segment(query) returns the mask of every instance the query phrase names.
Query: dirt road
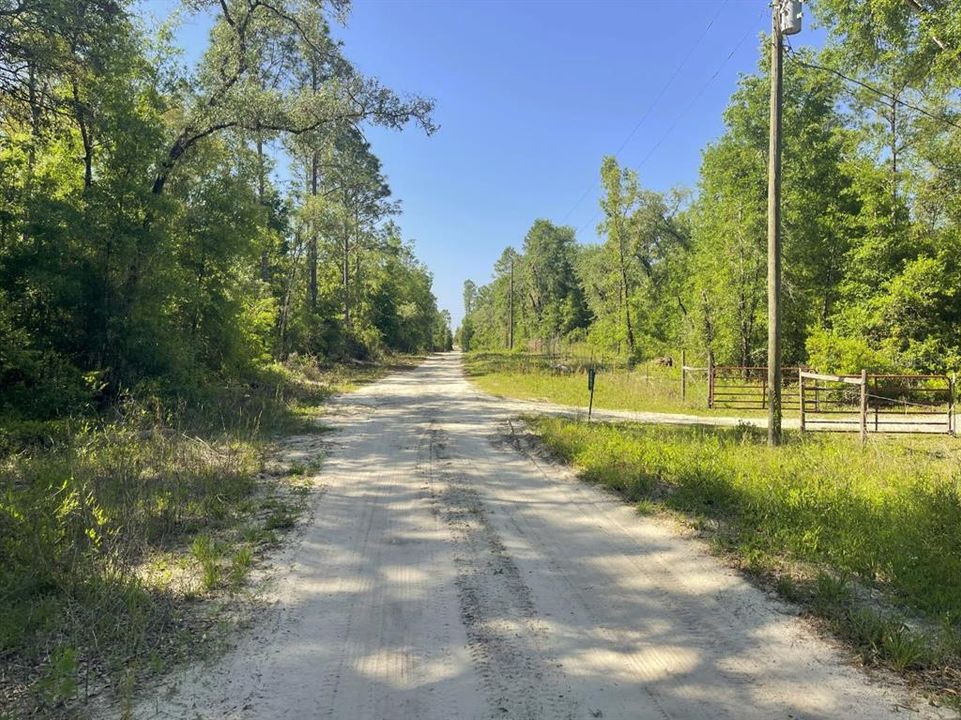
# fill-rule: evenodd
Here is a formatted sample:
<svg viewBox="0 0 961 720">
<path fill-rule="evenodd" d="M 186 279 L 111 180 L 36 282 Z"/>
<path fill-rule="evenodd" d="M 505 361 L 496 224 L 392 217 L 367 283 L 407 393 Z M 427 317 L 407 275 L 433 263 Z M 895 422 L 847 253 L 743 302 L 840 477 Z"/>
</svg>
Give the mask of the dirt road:
<svg viewBox="0 0 961 720">
<path fill-rule="evenodd" d="M 321 472 L 324 490 L 316 499 L 309 524 L 278 566 L 274 610 L 214 666 L 192 668 L 172 691 L 161 691 L 135 708 L 134 717 L 200 718 L 327 718 L 387 720 L 622 718 L 880 718 L 897 716 L 940 717 L 889 680 L 883 685 L 843 662 L 842 654 L 814 635 L 789 607 L 769 598 L 663 522 L 638 517 L 631 508 L 559 468 L 540 464 L 502 440 L 509 406 L 478 394 L 462 377 L 459 358 L 454 354 L 430 359 L 414 372 L 396 375 L 339 400 L 334 447 Z"/>
</svg>

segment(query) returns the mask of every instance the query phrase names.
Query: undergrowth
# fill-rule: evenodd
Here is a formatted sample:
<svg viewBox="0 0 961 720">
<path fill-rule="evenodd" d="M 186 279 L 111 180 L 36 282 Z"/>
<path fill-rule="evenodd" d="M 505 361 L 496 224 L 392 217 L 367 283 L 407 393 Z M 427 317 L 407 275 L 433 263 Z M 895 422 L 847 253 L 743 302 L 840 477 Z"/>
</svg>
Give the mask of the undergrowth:
<svg viewBox="0 0 961 720">
<path fill-rule="evenodd" d="M 7 418 L 0 421 L 0 717 L 82 715 L 86 697 L 107 687 L 120 694 L 143 677 L 200 652 L 200 646 L 212 639 L 221 609 L 242 589 L 258 555 L 278 541 L 278 533 L 293 526 L 305 504 L 310 482 L 307 471 L 317 471 L 317 465 L 287 468 L 282 474 L 262 472 L 275 437 L 318 426 L 312 422 L 318 405 L 333 393 L 382 376 L 391 366 L 369 364 L 323 368 L 306 359 L 270 369 L 250 383 L 195 392 L 188 398 L 130 392 L 101 415 L 42 422 Z"/>
<path fill-rule="evenodd" d="M 711 527 L 714 543 L 736 556 L 743 567 L 773 583 L 780 593 L 811 608 L 837 635 L 851 642 L 866 663 L 911 671 L 950 694 L 961 691 L 961 509 L 961 446 L 954 438 L 878 439 L 862 450 L 856 438 L 790 435 L 786 446 L 773 450 L 766 446 L 766 435 L 748 426 L 723 428 L 587 423 L 547 417 L 527 418 L 528 425 L 556 455 L 575 466 L 584 479 L 616 490 L 647 513 L 657 508 L 680 512 L 697 528 Z"/>
</svg>

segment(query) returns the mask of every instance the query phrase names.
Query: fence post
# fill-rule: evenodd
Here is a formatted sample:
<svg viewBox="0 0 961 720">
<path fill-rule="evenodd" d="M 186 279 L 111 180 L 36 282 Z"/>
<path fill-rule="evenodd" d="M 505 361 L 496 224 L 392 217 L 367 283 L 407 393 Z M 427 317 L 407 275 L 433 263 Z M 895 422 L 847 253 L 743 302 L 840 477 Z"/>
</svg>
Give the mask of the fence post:
<svg viewBox="0 0 961 720">
<path fill-rule="evenodd" d="M 952 371 L 951 376 L 948 380 L 948 435 L 954 435 L 954 384 L 957 376 Z"/>
<path fill-rule="evenodd" d="M 682 349 L 681 352 L 681 398 L 682 402 L 686 400 L 686 351 Z"/>
<path fill-rule="evenodd" d="M 862 369 L 861 377 L 860 416 L 860 432 L 862 445 L 866 443 L 867 437 L 867 412 L 868 406 L 867 377 L 867 373 L 866 369 Z"/>
<path fill-rule="evenodd" d="M 798 391 L 800 394 L 800 391 L 801 373 L 804 372 L 804 367 L 803 367 L 799 365 L 798 368 Z"/>
<path fill-rule="evenodd" d="M 799 405 L 800 427 L 800 432 L 805 433 L 805 388 L 803 371 L 799 370 Z"/>
<path fill-rule="evenodd" d="M 714 396 L 714 384 L 715 380 L 714 376 L 715 374 L 713 356 L 711 352 L 708 355 L 708 407 L 709 409 L 713 408 Z"/>
</svg>

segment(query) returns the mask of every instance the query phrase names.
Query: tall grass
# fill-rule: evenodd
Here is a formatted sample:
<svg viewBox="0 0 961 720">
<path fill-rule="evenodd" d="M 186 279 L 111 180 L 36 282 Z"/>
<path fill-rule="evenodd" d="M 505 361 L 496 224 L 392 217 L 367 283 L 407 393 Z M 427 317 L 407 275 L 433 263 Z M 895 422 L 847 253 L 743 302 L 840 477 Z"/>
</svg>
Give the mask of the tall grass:
<svg viewBox="0 0 961 720">
<path fill-rule="evenodd" d="M 586 407 L 588 403 L 587 368 L 593 365 L 597 370 L 595 385 L 594 407 L 617 410 L 731 415 L 732 409 L 713 411 L 708 409 L 706 375 L 691 374 L 688 379 L 686 398 L 681 398 L 681 372 L 679 367 L 662 367 L 653 362 L 642 363 L 630 367 L 622 361 L 598 358 L 592 361 L 590 356 L 547 356 L 523 353 L 476 352 L 466 355 L 465 369 L 469 378 L 484 391 L 501 396 L 552 402 L 565 405 Z"/>
<path fill-rule="evenodd" d="M 250 439 L 230 436 L 201 438 L 187 435 L 180 429 L 158 424 L 150 414 L 129 404 L 122 418 L 101 426 L 87 426 L 48 447 L 24 449 L 7 457 L 0 468 L 0 628 L 0 654 L 5 662 L 20 666 L 23 689 L 31 688 L 36 707 L 54 707 L 77 694 L 78 684 L 63 681 L 93 673 L 114 674 L 133 662 L 159 652 L 184 623 L 183 605 L 175 598 L 183 590 L 146 582 L 139 571 L 154 553 L 172 550 L 193 535 L 230 526 L 255 488 L 260 452 Z"/>
<path fill-rule="evenodd" d="M 265 371 L 248 383 L 194 391 L 189 398 L 163 397 L 144 392 L 127 396 L 102 415 L 47 423 L 8 420 L 0 423 L 0 664 L 0 713 L 48 712 L 72 703 L 105 679 L 119 687 L 134 669 L 158 669 L 195 647 L 210 619 L 196 609 L 197 599 L 238 589 L 252 564 L 254 551 L 296 520 L 297 506 L 263 484 L 302 483 L 302 478 L 261 473 L 270 440 L 280 434 L 303 429 L 317 405 L 334 392 L 383 375 L 388 366 L 319 367 L 307 359 Z"/>
<path fill-rule="evenodd" d="M 580 423 L 554 418 L 531 418 L 528 424 L 554 452 L 577 467 L 585 479 L 613 488 L 632 501 L 655 504 L 720 523 L 722 539 L 748 564 L 771 570 L 787 560 L 831 578 L 851 578 L 860 588 L 880 592 L 892 606 L 947 632 L 948 643 L 956 653 L 961 621 L 961 447 L 953 438 L 881 441 L 862 449 L 852 437 L 792 437 L 787 446 L 774 450 L 767 448 L 764 435 L 748 427 L 721 429 L 622 424 Z M 911 640 L 898 637 L 886 640 L 889 650 L 907 658 Z M 845 595 L 845 603 L 856 595 L 853 591 Z"/>
</svg>

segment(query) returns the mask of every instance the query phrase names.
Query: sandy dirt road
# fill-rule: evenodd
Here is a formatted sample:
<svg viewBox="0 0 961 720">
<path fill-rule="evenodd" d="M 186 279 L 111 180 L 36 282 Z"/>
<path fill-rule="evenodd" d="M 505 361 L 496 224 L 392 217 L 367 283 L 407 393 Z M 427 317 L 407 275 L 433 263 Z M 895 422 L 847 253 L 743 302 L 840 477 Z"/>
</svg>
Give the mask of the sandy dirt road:
<svg viewBox="0 0 961 720">
<path fill-rule="evenodd" d="M 333 411 L 339 432 L 321 473 L 324 489 L 315 500 L 310 521 L 277 567 L 272 610 L 216 664 L 193 667 L 170 688 L 162 688 L 134 709 L 136 718 L 327 718 L 389 720 L 628 718 L 867 718 L 943 716 L 889 679 L 883 683 L 846 664 L 840 652 L 815 636 L 787 605 L 774 601 L 663 522 L 642 518 L 616 499 L 573 478 L 566 470 L 536 461 L 502 440 L 510 406 L 482 395 L 464 380 L 457 354 L 431 357 L 418 370 L 395 375 L 341 399 Z"/>
</svg>

